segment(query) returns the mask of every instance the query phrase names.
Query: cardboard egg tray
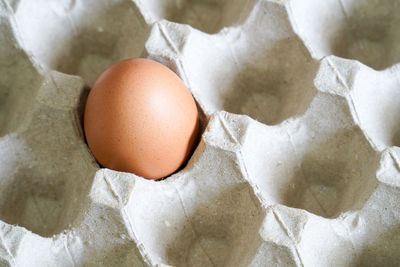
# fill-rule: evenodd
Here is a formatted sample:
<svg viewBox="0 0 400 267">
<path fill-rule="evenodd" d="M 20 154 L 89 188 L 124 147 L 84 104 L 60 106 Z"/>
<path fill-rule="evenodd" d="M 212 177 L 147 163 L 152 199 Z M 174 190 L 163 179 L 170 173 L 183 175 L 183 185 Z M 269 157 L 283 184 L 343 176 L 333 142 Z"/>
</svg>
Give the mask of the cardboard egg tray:
<svg viewBox="0 0 400 267">
<path fill-rule="evenodd" d="M 400 2 L 387 0 L 105 0 L 0 0 L 0 266 L 341 266 L 398 266 L 400 259 L 400 66 Z M 131 57 L 148 57 L 167 65 L 180 76 L 198 103 L 202 113 L 203 134 L 200 142 L 189 162 L 182 170 L 161 181 L 149 181 L 131 174 L 100 168 L 86 145 L 82 128 L 83 110 L 88 92 L 98 75 L 114 62 Z"/>
</svg>

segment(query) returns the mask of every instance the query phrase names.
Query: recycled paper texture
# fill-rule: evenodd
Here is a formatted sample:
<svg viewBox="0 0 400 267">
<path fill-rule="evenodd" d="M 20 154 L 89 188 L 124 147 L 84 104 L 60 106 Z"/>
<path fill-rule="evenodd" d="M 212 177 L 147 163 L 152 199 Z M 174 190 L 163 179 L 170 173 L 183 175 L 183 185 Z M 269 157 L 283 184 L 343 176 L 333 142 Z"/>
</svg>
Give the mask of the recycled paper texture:
<svg viewBox="0 0 400 267">
<path fill-rule="evenodd" d="M 355 0 L 210 0 L 206 1 L 164 0 L 0 0 L 0 266 L 346 266 L 397 266 L 400 260 L 400 66 L 395 64 L 400 61 L 400 4 L 395 1 Z M 100 168 L 85 143 L 82 120 L 86 97 L 97 76 L 114 62 L 131 57 L 148 57 L 164 63 L 180 76 L 204 112 L 202 138 L 191 159 L 184 169 L 162 181 L 149 181 L 131 174 Z"/>
</svg>

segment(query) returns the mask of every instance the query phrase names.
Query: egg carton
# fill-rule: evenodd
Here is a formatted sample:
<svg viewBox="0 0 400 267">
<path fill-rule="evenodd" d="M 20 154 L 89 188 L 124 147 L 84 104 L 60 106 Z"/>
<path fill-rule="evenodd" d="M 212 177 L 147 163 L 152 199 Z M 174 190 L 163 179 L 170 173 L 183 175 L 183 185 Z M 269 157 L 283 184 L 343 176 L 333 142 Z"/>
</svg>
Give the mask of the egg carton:
<svg viewBox="0 0 400 267">
<path fill-rule="evenodd" d="M 400 4 L 394 1 L 356 0 L 198 0 L 58 0 L 0 0 L 0 266 L 396 266 L 400 260 L 400 80 L 400 33 L 398 29 Z M 167 65 L 180 76 L 199 104 L 203 129 L 201 140 L 189 162 L 182 170 L 161 181 L 150 181 L 132 174 L 100 168 L 86 145 L 82 128 L 82 117 L 87 94 L 98 75 L 114 62 L 131 57 L 148 57 Z"/>
</svg>

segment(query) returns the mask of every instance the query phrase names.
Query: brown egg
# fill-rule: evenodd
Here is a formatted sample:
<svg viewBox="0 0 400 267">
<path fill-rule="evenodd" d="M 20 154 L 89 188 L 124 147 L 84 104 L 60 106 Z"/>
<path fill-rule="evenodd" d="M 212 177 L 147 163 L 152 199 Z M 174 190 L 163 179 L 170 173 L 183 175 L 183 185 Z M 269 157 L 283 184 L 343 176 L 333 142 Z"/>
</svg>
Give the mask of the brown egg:
<svg viewBox="0 0 400 267">
<path fill-rule="evenodd" d="M 198 111 L 193 97 L 178 76 L 168 68 L 161 64 L 147 59 L 129 59 L 114 64 L 100 76 L 90 91 L 85 108 L 84 121 L 84 129 L 88 144 L 95 158 L 104 167 L 119 171 L 130 172 L 148 179 L 157 179 L 165 177 L 177 171 L 192 153 L 197 140 L 199 129 Z"/>
</svg>

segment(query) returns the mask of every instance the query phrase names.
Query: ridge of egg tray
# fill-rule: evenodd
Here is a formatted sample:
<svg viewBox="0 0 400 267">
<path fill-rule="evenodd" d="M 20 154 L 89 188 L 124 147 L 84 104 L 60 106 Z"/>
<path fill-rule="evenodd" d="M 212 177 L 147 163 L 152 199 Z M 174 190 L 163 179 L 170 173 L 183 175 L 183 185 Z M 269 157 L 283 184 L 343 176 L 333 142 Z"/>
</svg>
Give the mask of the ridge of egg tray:
<svg viewBox="0 0 400 267">
<path fill-rule="evenodd" d="M 298 1 L 258 0 L 189 1 L 161 0 L 14 1 L 0 0 L 0 134 L 0 263 L 6 266 L 367 266 L 394 266 L 400 261 L 400 209 L 400 121 L 399 58 L 398 4 L 393 1 L 355 0 Z M 207 119 L 199 121 L 207 124 L 200 141 L 187 165 L 167 179 L 157 182 L 126 173 L 99 167 L 86 145 L 82 126 L 84 109 L 88 90 L 103 71 L 114 62 L 135 57 L 145 57 L 157 60 L 176 72 L 195 99 Z"/>
</svg>

